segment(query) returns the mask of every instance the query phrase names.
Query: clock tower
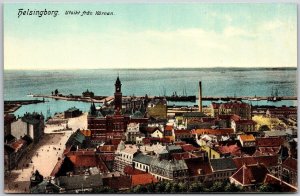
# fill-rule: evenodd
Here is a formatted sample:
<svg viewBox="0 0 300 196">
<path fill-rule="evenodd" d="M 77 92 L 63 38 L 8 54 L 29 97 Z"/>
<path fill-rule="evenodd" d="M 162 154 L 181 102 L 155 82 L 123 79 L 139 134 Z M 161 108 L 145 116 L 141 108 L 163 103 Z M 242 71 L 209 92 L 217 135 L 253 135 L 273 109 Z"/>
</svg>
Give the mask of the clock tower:
<svg viewBox="0 0 300 196">
<path fill-rule="evenodd" d="M 122 97 L 121 86 L 122 86 L 121 82 L 119 78 L 119 76 L 118 76 L 116 81 L 115 84 L 114 102 L 115 104 L 115 114 L 116 114 L 120 115 L 122 110 Z"/>
</svg>

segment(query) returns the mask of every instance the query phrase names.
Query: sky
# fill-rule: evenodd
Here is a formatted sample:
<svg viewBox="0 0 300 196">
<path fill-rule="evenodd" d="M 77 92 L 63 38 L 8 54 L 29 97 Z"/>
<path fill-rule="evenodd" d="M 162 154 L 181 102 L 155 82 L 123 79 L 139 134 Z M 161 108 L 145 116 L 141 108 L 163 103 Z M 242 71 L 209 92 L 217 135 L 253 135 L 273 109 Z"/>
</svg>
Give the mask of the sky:
<svg viewBox="0 0 300 196">
<path fill-rule="evenodd" d="M 206 3 L 168 4 L 90 4 L 63 4 L 59 3 L 47 4 L 10 4 L 6 3 L 4 7 L 4 69 L 32 69 L 37 70 L 60 69 L 144 68 L 187 68 L 216 67 L 297 67 L 297 4 L 245 4 L 210 4 Z M 57 10 L 59 14 L 55 17 L 51 16 L 22 15 L 18 17 L 19 9 L 38 11 L 42 10 L 53 11 Z M 69 15 L 64 13 L 68 11 L 90 11 L 94 14 L 87 16 Z M 96 11 L 113 12 L 111 16 L 99 15 L 94 15 Z"/>
</svg>

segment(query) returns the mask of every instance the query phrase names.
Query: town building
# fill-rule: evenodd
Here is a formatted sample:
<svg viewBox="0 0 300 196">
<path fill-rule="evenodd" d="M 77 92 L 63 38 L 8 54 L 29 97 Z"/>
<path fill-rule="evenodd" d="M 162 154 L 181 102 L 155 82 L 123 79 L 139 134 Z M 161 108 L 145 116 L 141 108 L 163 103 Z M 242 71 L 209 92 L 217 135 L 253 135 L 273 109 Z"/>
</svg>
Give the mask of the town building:
<svg viewBox="0 0 300 196">
<path fill-rule="evenodd" d="M 34 143 L 38 143 L 44 134 L 44 116 L 41 114 L 40 114 L 33 112 L 35 113 L 29 114 L 31 113 L 25 113 L 24 116 L 11 123 L 11 135 L 18 139 L 25 136 L 26 135 L 30 136 L 33 140 Z"/>
<path fill-rule="evenodd" d="M 64 111 L 64 117 L 65 119 L 69 118 L 73 118 L 78 117 L 81 115 L 82 115 L 82 111 L 81 111 L 77 108 L 76 107 L 72 107 L 72 108 L 67 109 L 69 110 Z"/>
</svg>

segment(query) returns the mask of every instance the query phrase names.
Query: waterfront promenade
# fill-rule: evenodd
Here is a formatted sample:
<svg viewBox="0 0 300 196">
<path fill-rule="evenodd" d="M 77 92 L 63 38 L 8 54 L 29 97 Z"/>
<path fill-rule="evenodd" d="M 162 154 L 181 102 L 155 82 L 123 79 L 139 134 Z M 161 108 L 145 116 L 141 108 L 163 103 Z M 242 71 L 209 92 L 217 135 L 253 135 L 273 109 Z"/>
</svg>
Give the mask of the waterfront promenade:
<svg viewBox="0 0 300 196">
<path fill-rule="evenodd" d="M 40 142 L 33 147 L 21 160 L 18 165 L 18 168 L 14 170 L 9 174 L 5 175 L 5 182 L 4 193 L 29 193 L 30 178 L 32 174 L 37 169 L 43 177 L 48 177 L 51 173 L 58 160 L 58 158 L 62 158 L 64 149 L 65 149 L 65 144 L 72 133 L 78 129 L 87 129 L 87 113 L 84 114 L 76 118 L 72 118 L 68 120 L 68 126 L 73 130 L 61 131 L 55 131 L 63 129 L 65 125 L 48 125 L 45 129 L 45 134 Z"/>
</svg>

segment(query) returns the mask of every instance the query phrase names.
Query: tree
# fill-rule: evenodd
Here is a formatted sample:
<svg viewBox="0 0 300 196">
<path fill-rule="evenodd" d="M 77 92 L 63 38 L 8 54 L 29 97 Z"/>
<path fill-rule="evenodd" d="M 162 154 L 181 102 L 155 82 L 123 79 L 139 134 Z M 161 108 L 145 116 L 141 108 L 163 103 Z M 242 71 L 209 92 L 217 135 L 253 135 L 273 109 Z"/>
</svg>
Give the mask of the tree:
<svg viewBox="0 0 300 196">
<path fill-rule="evenodd" d="M 212 192 L 224 192 L 224 187 L 222 182 L 219 182 L 217 181 L 213 183 L 212 187 L 210 187 L 209 191 Z"/>
<path fill-rule="evenodd" d="M 183 183 L 181 182 L 178 184 L 179 188 L 179 192 L 187 192 L 188 191 L 188 187 L 187 183 Z"/>
<path fill-rule="evenodd" d="M 178 193 L 180 190 L 180 188 L 177 182 L 175 182 L 172 184 L 171 191 L 173 193 Z"/>
<path fill-rule="evenodd" d="M 242 187 L 238 186 L 236 186 L 236 185 L 229 182 L 228 182 L 226 186 L 225 185 L 225 190 L 223 191 L 228 192 L 242 192 L 243 191 Z"/>
<path fill-rule="evenodd" d="M 54 93 L 55 93 L 56 97 L 58 94 L 58 89 L 56 89 Z"/>
<path fill-rule="evenodd" d="M 204 192 L 205 190 L 205 188 L 202 183 L 198 182 L 193 182 L 195 183 L 192 183 L 189 187 L 188 191 L 191 192 L 195 193 L 198 192 Z"/>
<path fill-rule="evenodd" d="M 268 125 L 262 125 L 261 127 L 260 125 L 259 132 L 270 131 L 270 129 Z"/>
<path fill-rule="evenodd" d="M 165 186 L 165 188 L 164 192 L 169 193 L 171 191 L 173 184 L 172 182 L 167 182 Z"/>
<path fill-rule="evenodd" d="M 155 192 L 159 193 L 163 193 L 165 190 L 165 186 L 166 184 L 162 181 L 158 182 L 155 186 Z"/>
<path fill-rule="evenodd" d="M 138 185 L 133 188 L 133 193 L 146 193 L 147 192 L 147 188 L 144 186 Z"/>
</svg>

